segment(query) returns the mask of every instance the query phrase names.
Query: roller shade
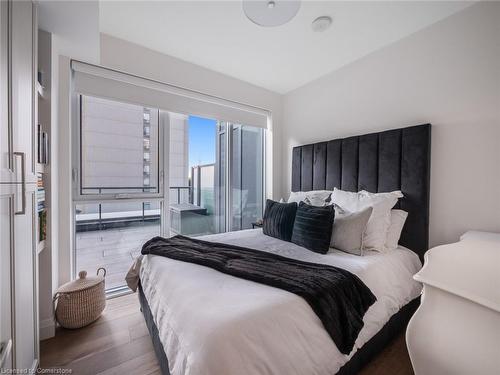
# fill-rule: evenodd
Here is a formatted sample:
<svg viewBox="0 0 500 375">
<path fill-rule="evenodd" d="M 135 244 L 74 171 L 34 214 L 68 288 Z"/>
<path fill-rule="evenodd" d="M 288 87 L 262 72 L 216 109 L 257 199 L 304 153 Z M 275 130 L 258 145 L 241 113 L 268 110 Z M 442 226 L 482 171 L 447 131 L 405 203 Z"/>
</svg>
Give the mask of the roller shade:
<svg viewBox="0 0 500 375">
<path fill-rule="evenodd" d="M 156 81 L 97 66 L 73 60 L 71 64 L 73 77 L 73 89 L 77 93 L 122 101 L 128 103 L 147 106 L 169 111 L 200 116 L 263 128 L 267 128 L 267 119 L 270 113 L 266 110 L 220 98 Z"/>
</svg>

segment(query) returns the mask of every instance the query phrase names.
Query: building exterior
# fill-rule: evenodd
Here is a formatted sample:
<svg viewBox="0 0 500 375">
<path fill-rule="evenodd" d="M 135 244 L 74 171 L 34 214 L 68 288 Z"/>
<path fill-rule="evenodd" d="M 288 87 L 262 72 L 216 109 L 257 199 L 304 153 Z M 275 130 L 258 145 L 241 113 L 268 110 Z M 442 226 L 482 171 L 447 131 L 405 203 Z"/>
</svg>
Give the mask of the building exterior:
<svg viewBox="0 0 500 375">
<path fill-rule="evenodd" d="M 189 202 L 190 197 L 189 188 L 189 129 L 188 116 L 181 114 L 170 112 L 168 113 L 169 131 L 169 172 L 170 194 L 169 199 L 170 203 L 184 203 Z"/>
<path fill-rule="evenodd" d="M 82 95 L 82 193 L 116 193 L 148 191 L 158 191 L 158 175 L 159 111 L 155 109 Z M 169 167 L 170 203 L 189 202 L 189 137 L 188 116 L 170 112 L 166 115 L 169 126 Z M 118 203 L 106 206 L 108 212 L 121 212 L 137 210 L 137 204 Z M 98 208 L 94 205 L 82 207 L 83 213 L 96 213 Z M 150 203 L 147 208 L 152 208 Z"/>
<path fill-rule="evenodd" d="M 158 159 L 159 125 L 158 110 L 89 96 L 81 96 L 81 121 L 82 125 L 81 136 L 82 147 L 81 148 L 82 174 L 81 178 L 82 194 L 89 193 L 110 194 L 148 191 L 155 192 L 159 190 L 158 171 Z M 137 203 L 120 203 L 106 206 L 108 212 L 120 212 L 137 210 Z M 95 204 L 81 207 L 82 213 L 95 213 L 98 208 Z"/>
</svg>

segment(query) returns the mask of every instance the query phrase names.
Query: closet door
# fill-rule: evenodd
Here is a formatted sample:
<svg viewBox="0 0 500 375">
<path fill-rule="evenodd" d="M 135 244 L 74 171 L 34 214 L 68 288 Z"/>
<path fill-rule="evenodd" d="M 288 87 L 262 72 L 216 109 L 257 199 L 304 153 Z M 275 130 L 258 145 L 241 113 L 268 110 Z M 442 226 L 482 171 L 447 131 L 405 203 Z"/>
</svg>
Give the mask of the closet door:
<svg viewBox="0 0 500 375">
<path fill-rule="evenodd" d="M 36 16 L 33 3 L 29 1 L 11 1 L 11 28 L 12 120 L 15 192 L 14 213 L 14 250 L 12 260 L 13 264 L 14 310 L 14 367 L 21 369 L 31 369 L 37 366 L 38 356 L 37 266 L 36 241 L 35 231 L 36 225 L 36 175 L 35 154 L 36 140 L 35 136 L 36 108 L 34 103 L 35 95 L 35 73 L 34 66 L 36 53 Z"/>
<path fill-rule="evenodd" d="M 9 55 L 10 3 L 0 0 L 0 372 L 12 368 L 13 343 L 12 284 L 11 279 L 13 244 L 15 186 L 9 183 L 13 181 L 12 164 L 13 160 L 11 136 L 12 130 L 9 115 L 10 98 Z"/>
<path fill-rule="evenodd" d="M 36 224 L 35 220 L 36 206 L 36 194 L 34 185 L 27 185 L 25 196 L 24 214 L 15 215 L 14 220 L 14 266 L 15 318 L 14 342 L 15 346 L 15 368 L 30 369 L 37 365 L 38 357 L 38 324 L 37 301 L 37 271 L 35 237 L 35 232 Z M 16 194 L 20 194 L 19 189 Z"/>
<path fill-rule="evenodd" d="M 15 192 L 14 185 L 0 184 L 0 372 L 12 368 L 13 341 L 12 288 L 11 277 L 12 265 L 11 260 L 14 247 L 13 240 L 14 218 L 14 196 Z"/>
<path fill-rule="evenodd" d="M 12 124 L 10 114 L 10 106 L 11 98 L 10 91 L 11 87 L 10 70 L 10 37 L 9 39 L 11 21 L 10 14 L 11 3 L 7 1 L 0 1 L 0 183 L 9 183 L 13 181 L 13 175 Z"/>
<path fill-rule="evenodd" d="M 37 34 L 34 27 L 36 14 L 34 10 L 34 4 L 30 1 L 10 1 L 12 22 L 11 27 L 11 51 L 12 113 L 12 137 L 14 156 L 14 171 L 20 171 L 24 166 L 26 179 L 26 183 L 36 183 L 36 137 L 35 86 L 35 70 L 36 42 L 34 38 Z M 15 173 L 16 178 L 19 183 L 19 173 Z"/>
</svg>

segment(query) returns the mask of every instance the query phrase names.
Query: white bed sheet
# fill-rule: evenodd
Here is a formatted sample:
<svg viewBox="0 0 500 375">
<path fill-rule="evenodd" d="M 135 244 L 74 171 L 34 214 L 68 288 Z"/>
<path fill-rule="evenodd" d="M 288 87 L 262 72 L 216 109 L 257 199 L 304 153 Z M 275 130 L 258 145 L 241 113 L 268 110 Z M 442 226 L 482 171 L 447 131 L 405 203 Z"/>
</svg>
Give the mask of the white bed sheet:
<svg viewBox="0 0 500 375">
<path fill-rule="evenodd" d="M 338 266 L 356 274 L 371 290 L 377 299 L 364 316 L 364 326 L 359 335 L 354 348 L 349 356 L 340 353 L 319 319 L 307 303 L 302 298 L 283 290 L 224 274 L 203 266 L 151 255 L 144 257 L 140 272 L 141 282 L 169 362 L 171 375 L 278 374 L 324 374 L 332 375 L 365 343 L 378 332 L 394 313 L 421 293 L 421 285 L 411 278 L 422 266 L 416 254 L 402 247 L 386 254 L 370 252 L 361 257 L 334 250 L 325 255 L 317 254 L 296 245 L 263 235 L 261 228 L 206 236 L 202 239 L 262 250 L 301 260 Z"/>
</svg>

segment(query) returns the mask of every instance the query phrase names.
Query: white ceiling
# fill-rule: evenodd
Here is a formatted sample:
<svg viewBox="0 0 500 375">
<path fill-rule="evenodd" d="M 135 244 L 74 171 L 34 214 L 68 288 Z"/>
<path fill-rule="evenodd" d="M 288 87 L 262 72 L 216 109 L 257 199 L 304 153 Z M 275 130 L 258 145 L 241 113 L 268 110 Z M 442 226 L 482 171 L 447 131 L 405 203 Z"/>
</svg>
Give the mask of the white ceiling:
<svg viewBox="0 0 500 375">
<path fill-rule="evenodd" d="M 347 2 L 314 2 L 304 1 L 296 17 L 289 23 L 279 27 L 271 28 L 260 27 L 248 20 L 243 13 L 241 1 L 202 2 L 140 1 L 114 1 L 100 0 L 100 31 L 147 47 L 280 93 L 288 92 L 442 19 L 465 8 L 471 2 L 439 1 Z M 333 25 L 323 33 L 313 33 L 311 23 L 317 16 L 328 15 L 333 18 Z"/>
</svg>

